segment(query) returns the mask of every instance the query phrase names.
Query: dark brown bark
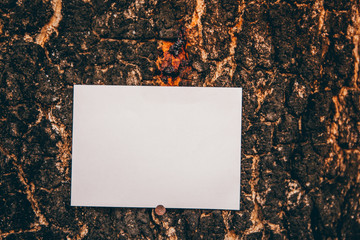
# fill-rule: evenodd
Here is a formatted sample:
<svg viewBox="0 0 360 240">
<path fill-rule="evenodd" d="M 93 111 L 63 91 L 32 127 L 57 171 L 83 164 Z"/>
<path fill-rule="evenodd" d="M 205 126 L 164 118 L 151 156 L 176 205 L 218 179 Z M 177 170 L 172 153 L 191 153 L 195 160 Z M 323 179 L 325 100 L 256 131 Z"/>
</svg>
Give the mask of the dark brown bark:
<svg viewBox="0 0 360 240">
<path fill-rule="evenodd" d="M 360 81 L 359 77 L 360 5 L 359 0 L 272 0 L 238 1 L 188 0 L 154 1 L 148 0 L 82 0 L 0 0 L 0 239 L 200 239 L 360 239 L 359 199 L 360 195 Z M 153 209 L 83 208 L 70 206 L 72 109 L 72 84 L 185 85 L 213 87 L 242 87 L 244 91 L 243 108 L 243 119 L 241 211 L 179 210 L 168 209 L 164 216 L 156 216 Z"/>
</svg>

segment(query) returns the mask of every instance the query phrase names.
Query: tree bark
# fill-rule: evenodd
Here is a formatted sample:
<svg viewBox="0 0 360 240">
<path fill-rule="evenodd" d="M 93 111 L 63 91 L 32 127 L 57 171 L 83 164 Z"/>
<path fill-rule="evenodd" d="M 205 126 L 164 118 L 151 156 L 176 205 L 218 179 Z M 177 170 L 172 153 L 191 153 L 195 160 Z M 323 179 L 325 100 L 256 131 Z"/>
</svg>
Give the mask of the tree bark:
<svg viewBox="0 0 360 240">
<path fill-rule="evenodd" d="M 360 4 L 358 0 L 253 0 L 169 0 L 104 1 L 94 0 L 1 0 L 0 8 L 0 239 L 11 239 L 360 239 L 360 80 L 359 76 L 360 54 Z M 168 209 L 164 216 L 157 216 L 152 209 L 70 207 L 72 120 L 72 96 L 73 84 L 160 85 L 172 85 L 206 87 L 243 87 L 243 105 L 241 211 L 194 210 Z"/>
</svg>

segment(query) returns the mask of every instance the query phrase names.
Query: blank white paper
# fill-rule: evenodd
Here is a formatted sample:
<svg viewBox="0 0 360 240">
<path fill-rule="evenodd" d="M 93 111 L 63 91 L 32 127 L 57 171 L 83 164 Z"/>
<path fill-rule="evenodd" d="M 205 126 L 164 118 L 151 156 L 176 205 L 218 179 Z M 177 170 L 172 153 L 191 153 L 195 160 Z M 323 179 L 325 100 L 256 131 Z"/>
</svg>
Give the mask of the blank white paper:
<svg viewBox="0 0 360 240">
<path fill-rule="evenodd" d="M 106 86 L 74 85 L 72 169 L 71 186 L 71 206 L 129 207 L 154 208 L 158 205 L 163 205 L 167 208 L 217 209 L 239 210 L 240 206 L 241 119 L 242 99 L 242 88 L 164 87 L 142 86 Z"/>
</svg>

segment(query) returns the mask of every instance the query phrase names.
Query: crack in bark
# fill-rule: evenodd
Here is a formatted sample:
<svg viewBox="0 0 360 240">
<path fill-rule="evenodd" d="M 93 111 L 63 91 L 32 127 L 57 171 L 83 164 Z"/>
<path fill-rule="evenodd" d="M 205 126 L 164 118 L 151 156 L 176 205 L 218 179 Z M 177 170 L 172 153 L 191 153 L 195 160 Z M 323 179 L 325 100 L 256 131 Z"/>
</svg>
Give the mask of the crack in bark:
<svg viewBox="0 0 360 240">
<path fill-rule="evenodd" d="M 254 205 L 254 208 L 251 213 L 250 219 L 253 224 L 250 228 L 245 231 L 245 235 L 254 232 L 258 232 L 263 230 L 264 229 L 264 225 L 262 217 L 261 208 L 257 200 L 258 196 L 259 197 L 256 187 L 258 183 L 259 179 L 259 171 L 258 166 L 260 159 L 260 157 L 256 155 L 255 154 L 252 158 L 252 162 L 251 171 L 252 169 L 251 177 L 252 175 L 250 182 L 249 180 L 249 184 L 251 187 L 251 199 Z"/>
<path fill-rule="evenodd" d="M 17 230 L 19 231 L 12 230 L 8 232 L 1 232 L 1 229 L 0 232 L 0 238 L 5 238 L 10 235 L 15 234 L 13 235 L 24 233 L 28 233 L 37 232 L 41 230 L 41 226 L 37 224 L 35 224 L 35 226 L 33 228 L 24 230 Z"/>
<path fill-rule="evenodd" d="M 41 213 L 38 202 L 35 200 L 34 195 L 35 188 L 34 184 L 30 183 L 28 183 L 28 181 L 25 176 L 25 174 L 23 170 L 21 165 L 18 162 L 18 161 L 17 157 L 13 154 L 8 153 L 2 146 L 0 146 L 0 150 L 3 154 L 7 156 L 13 160 L 12 162 L 18 171 L 18 175 L 20 182 L 24 185 L 27 198 L 31 205 L 36 217 L 37 217 L 39 222 L 38 224 L 48 226 L 49 224 L 44 215 Z"/>
<path fill-rule="evenodd" d="M 202 16 L 206 10 L 206 5 L 204 1 L 205 0 L 196 0 L 196 5 L 191 22 L 187 28 L 189 32 L 187 33 L 189 43 L 190 45 L 194 45 L 198 46 L 200 50 L 200 54 L 202 61 L 206 62 L 207 58 L 207 54 L 204 48 L 204 44 L 203 35 L 202 30 L 203 32 L 203 28 L 201 20 Z"/>
<path fill-rule="evenodd" d="M 61 9 L 62 11 L 62 0 L 51 0 L 52 6 L 54 13 L 50 20 L 46 25 L 42 27 L 40 34 L 36 37 L 36 43 L 43 47 L 48 40 L 51 34 L 54 32 L 58 33 L 57 29 L 62 18 Z"/>
<path fill-rule="evenodd" d="M 61 160 L 56 165 L 58 169 L 61 173 L 65 173 L 65 175 L 67 179 L 67 181 L 70 181 L 70 166 L 69 162 L 71 158 L 71 148 L 72 144 L 71 141 L 71 137 L 69 133 L 66 129 L 66 126 L 63 124 L 57 119 L 56 119 L 52 113 L 53 108 L 51 108 L 48 113 L 46 117 L 50 122 L 53 129 L 54 130 L 60 135 L 61 139 L 61 141 L 57 142 L 57 146 L 59 150 L 59 154 L 57 156 L 58 160 Z"/>
<path fill-rule="evenodd" d="M 239 5 L 238 6 L 238 13 L 239 15 L 234 26 L 229 28 L 228 32 L 230 36 L 231 42 L 230 40 L 229 51 L 229 56 L 224 59 L 221 61 L 216 63 L 216 70 L 211 79 L 208 78 L 203 85 L 205 87 L 209 86 L 213 86 L 213 85 L 217 78 L 221 76 L 221 74 L 225 71 L 226 71 L 224 67 L 228 64 L 232 67 L 228 70 L 228 74 L 230 78 L 231 82 L 233 82 L 233 76 L 237 66 L 237 64 L 235 60 L 235 50 L 237 46 L 237 38 L 234 34 L 242 30 L 243 16 L 243 12 L 246 6 L 244 0 L 240 1 L 241 0 L 238 0 Z"/>
</svg>

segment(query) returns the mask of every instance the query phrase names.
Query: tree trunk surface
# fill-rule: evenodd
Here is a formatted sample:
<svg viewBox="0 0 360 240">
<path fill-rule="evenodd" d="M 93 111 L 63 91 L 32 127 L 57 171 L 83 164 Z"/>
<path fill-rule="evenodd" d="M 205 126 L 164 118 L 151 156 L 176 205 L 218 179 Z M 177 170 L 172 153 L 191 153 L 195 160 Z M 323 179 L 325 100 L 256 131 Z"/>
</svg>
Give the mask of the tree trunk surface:
<svg viewBox="0 0 360 240">
<path fill-rule="evenodd" d="M 358 0 L 237 0 L 133 0 L 21 0 L 0 0 L 0 239 L 282 239 L 360 239 L 360 80 L 359 76 L 360 54 L 360 4 Z M 165 215 L 157 216 L 152 209 L 70 207 L 73 84 L 166 85 L 209 87 L 243 87 L 243 112 L 241 188 L 241 211 L 168 209 Z"/>
</svg>

